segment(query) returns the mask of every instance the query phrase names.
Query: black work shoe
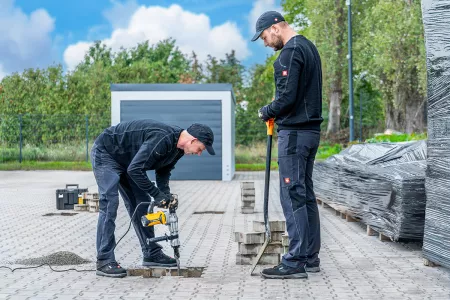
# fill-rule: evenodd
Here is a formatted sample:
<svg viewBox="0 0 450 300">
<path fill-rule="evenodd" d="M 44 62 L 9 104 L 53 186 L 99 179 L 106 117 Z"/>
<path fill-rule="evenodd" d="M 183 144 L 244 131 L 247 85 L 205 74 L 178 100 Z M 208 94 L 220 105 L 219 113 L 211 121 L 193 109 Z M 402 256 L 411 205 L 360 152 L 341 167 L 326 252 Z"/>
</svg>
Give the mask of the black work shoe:
<svg viewBox="0 0 450 300">
<path fill-rule="evenodd" d="M 97 267 L 96 273 L 97 275 L 102 276 L 118 278 L 121 278 L 127 276 L 127 272 L 126 269 L 122 268 L 117 262 L 111 262 L 109 263 L 98 268 Z"/>
<path fill-rule="evenodd" d="M 304 265 L 302 265 L 298 268 L 292 268 L 281 263 L 277 266 L 272 268 L 266 269 L 264 269 L 261 273 L 262 276 L 266 278 L 275 279 L 289 279 L 304 278 L 308 278 L 308 274 L 306 273 Z"/>
<path fill-rule="evenodd" d="M 142 265 L 145 266 L 150 266 L 169 267 L 176 267 L 177 265 L 176 260 L 166 255 L 161 251 L 156 255 L 152 256 L 149 258 L 144 257 Z"/>
<path fill-rule="evenodd" d="M 318 262 L 314 262 L 316 263 L 306 263 L 306 264 L 305 268 L 307 272 L 312 273 L 320 272 L 320 263 Z"/>
</svg>

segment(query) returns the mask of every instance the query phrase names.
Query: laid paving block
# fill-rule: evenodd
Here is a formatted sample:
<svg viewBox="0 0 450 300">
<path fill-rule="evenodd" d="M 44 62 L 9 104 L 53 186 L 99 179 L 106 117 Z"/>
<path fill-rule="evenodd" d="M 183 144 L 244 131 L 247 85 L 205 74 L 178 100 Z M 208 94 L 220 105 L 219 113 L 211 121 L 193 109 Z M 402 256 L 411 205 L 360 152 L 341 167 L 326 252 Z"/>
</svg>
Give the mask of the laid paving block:
<svg viewBox="0 0 450 300">
<path fill-rule="evenodd" d="M 269 221 L 270 228 L 271 232 L 285 232 L 286 230 L 286 222 L 284 221 L 279 220 L 275 220 L 273 221 Z M 253 230 L 256 232 L 265 231 L 265 228 L 264 221 L 253 221 Z"/>
<path fill-rule="evenodd" d="M 259 252 L 263 244 L 247 244 L 239 243 L 238 247 L 239 249 L 239 253 L 243 254 L 244 255 L 257 255 Z M 283 254 L 283 247 L 281 243 L 280 242 L 276 242 L 274 243 L 270 243 L 266 248 L 264 252 L 264 253 L 273 254 Z"/>
<path fill-rule="evenodd" d="M 250 214 L 254 213 L 254 207 L 241 207 L 241 213 L 244 214 Z"/>
<path fill-rule="evenodd" d="M 258 265 L 278 265 L 280 262 L 280 255 L 278 254 L 263 254 L 260 259 L 258 263 Z M 254 259 L 255 259 L 257 255 L 248 255 L 242 254 L 238 252 L 236 255 L 236 264 L 239 265 L 252 265 Z"/>
<path fill-rule="evenodd" d="M 235 242 L 246 244 L 263 244 L 265 240 L 265 236 L 264 232 L 244 232 L 246 233 L 239 232 L 235 232 Z"/>
</svg>

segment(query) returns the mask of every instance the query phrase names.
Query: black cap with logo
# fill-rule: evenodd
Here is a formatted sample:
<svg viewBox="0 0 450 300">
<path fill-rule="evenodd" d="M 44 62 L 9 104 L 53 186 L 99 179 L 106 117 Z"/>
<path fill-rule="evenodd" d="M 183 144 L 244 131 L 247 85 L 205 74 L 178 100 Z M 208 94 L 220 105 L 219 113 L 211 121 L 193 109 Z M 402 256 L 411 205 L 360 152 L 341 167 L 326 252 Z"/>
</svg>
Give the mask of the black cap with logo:
<svg viewBox="0 0 450 300">
<path fill-rule="evenodd" d="M 256 32 L 252 39 L 252 41 L 256 41 L 264 30 L 275 24 L 286 20 L 284 18 L 279 12 L 273 11 L 268 11 L 264 13 L 258 18 L 258 19 L 256 23 Z"/>
<path fill-rule="evenodd" d="M 187 127 L 187 132 L 191 135 L 198 139 L 198 140 L 204 144 L 206 149 L 210 155 L 215 155 L 215 152 L 212 146 L 212 145 L 214 141 L 214 136 L 213 132 L 209 126 L 203 124 L 193 123 L 188 129 Z"/>
</svg>

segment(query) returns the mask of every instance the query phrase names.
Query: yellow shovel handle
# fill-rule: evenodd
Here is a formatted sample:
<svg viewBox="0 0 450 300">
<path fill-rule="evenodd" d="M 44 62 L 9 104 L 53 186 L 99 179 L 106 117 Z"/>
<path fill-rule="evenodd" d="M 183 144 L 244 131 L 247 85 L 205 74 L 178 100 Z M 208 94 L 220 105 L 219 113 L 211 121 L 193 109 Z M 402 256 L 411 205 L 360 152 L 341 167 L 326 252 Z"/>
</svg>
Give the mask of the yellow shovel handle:
<svg viewBox="0 0 450 300">
<path fill-rule="evenodd" d="M 270 119 L 266 122 L 267 130 L 267 135 L 273 135 L 274 123 L 274 119 Z"/>
</svg>

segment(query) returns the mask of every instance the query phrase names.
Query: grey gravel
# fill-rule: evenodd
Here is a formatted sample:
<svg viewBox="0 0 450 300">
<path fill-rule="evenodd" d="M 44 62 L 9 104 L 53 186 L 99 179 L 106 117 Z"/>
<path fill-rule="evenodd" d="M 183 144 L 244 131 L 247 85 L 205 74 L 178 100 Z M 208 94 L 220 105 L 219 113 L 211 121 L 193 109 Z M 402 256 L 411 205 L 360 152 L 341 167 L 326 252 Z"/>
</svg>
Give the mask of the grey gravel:
<svg viewBox="0 0 450 300">
<path fill-rule="evenodd" d="M 28 265 L 39 265 L 43 264 L 56 265 L 54 266 L 61 265 L 74 265 L 83 264 L 92 262 L 83 258 L 74 253 L 66 251 L 61 251 L 46 256 L 17 260 L 15 264 Z"/>
</svg>

